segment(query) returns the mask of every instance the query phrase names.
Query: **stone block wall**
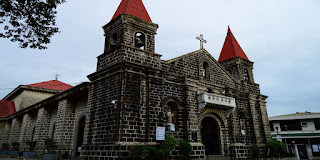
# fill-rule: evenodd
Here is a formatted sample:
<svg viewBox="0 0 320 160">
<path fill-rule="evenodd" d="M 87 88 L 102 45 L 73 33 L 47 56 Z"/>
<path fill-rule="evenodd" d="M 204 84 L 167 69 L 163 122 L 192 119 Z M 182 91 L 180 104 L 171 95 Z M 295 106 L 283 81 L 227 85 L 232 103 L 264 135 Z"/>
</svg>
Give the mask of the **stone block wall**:
<svg viewBox="0 0 320 160">
<path fill-rule="evenodd" d="M 9 120 L 5 122 L 5 127 L 3 133 L 3 135 L 1 137 L 1 142 L 4 143 L 9 143 L 10 130 L 11 130 L 12 119 Z"/>
<path fill-rule="evenodd" d="M 16 111 L 18 111 L 25 108 L 37 103 L 41 101 L 54 95 L 53 93 L 35 92 L 37 91 L 24 90 L 22 93 L 13 99 L 14 103 L 15 103 Z"/>
<path fill-rule="evenodd" d="M 227 86 L 235 88 L 236 86 L 235 82 L 231 77 L 231 75 L 228 75 L 226 71 L 208 52 L 204 50 L 200 50 L 193 52 L 174 59 L 168 61 L 169 64 L 163 66 L 167 66 L 170 68 L 167 68 L 169 73 L 178 75 L 182 75 L 196 80 L 202 80 L 205 84 L 203 85 L 216 84 L 222 86 Z M 204 70 L 203 66 L 203 62 L 207 62 L 209 65 L 209 70 L 208 77 L 210 78 L 204 78 L 203 75 Z"/>
<path fill-rule="evenodd" d="M 81 155 L 90 158 L 98 157 L 97 153 L 105 149 L 106 145 L 113 142 L 118 141 L 119 131 L 119 123 L 120 112 L 122 108 L 122 103 L 120 103 L 122 91 L 122 86 L 125 85 L 123 78 L 122 80 L 123 74 L 119 73 L 112 74 L 106 75 L 98 80 L 93 80 L 93 81 L 89 90 L 88 103 L 88 113 L 89 115 L 86 121 L 85 138 L 84 146 Z M 115 104 L 110 103 L 114 100 L 116 100 Z"/>
<path fill-rule="evenodd" d="M 57 106 L 55 105 L 53 106 L 46 106 L 49 108 L 40 108 L 38 111 L 36 122 L 36 126 L 34 135 L 34 139 L 37 141 L 37 145 L 35 151 L 36 151 L 36 155 L 43 155 L 41 154 L 45 152 L 45 145 L 44 143 L 45 139 L 50 138 L 51 138 L 53 134 L 53 138 L 55 141 L 57 140 L 54 135 L 53 130 L 54 132 L 54 117 L 56 114 Z"/>
<path fill-rule="evenodd" d="M 19 138 L 20 146 L 20 150 L 28 150 L 28 147 L 30 147 L 26 145 L 26 141 L 29 140 L 34 140 L 35 129 L 36 125 L 37 113 L 33 113 L 35 112 L 27 114 L 24 115 L 22 124 L 20 132 L 20 140 Z"/>
<path fill-rule="evenodd" d="M 7 121 L 1 121 L 0 124 L 0 144 L 7 142 L 7 138 L 9 130 L 9 126 L 8 128 L 9 122 Z"/>
<path fill-rule="evenodd" d="M 14 142 L 19 142 L 19 136 L 20 130 L 22 123 L 22 117 L 17 117 L 13 119 L 12 122 L 10 130 L 10 133 L 8 141 L 9 143 Z"/>
</svg>

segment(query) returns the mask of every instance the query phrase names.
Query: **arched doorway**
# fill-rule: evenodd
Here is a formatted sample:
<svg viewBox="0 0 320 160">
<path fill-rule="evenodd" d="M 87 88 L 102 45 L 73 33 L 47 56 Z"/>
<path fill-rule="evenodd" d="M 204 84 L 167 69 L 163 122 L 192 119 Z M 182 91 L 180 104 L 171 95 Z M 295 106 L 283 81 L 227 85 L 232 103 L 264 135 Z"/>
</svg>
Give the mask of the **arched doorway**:
<svg viewBox="0 0 320 160">
<path fill-rule="evenodd" d="M 77 138 L 76 149 L 76 156 L 79 156 L 80 154 L 81 149 L 78 148 L 81 147 L 83 143 L 84 134 L 85 124 L 85 119 L 86 119 L 84 115 L 79 121 L 78 126 Z"/>
<path fill-rule="evenodd" d="M 206 117 L 202 120 L 201 124 L 201 128 L 202 142 L 205 146 L 205 154 L 208 155 L 221 155 L 221 151 L 220 132 L 220 128 L 218 123 L 214 118 L 210 117 Z"/>
</svg>

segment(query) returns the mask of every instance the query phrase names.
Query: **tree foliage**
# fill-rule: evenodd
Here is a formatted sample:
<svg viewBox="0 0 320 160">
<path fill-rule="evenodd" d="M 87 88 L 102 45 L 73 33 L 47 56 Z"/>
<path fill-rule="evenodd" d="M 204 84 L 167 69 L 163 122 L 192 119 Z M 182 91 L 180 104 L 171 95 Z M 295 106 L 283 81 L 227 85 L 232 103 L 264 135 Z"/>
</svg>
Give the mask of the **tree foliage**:
<svg viewBox="0 0 320 160">
<path fill-rule="evenodd" d="M 285 156 L 286 152 L 286 145 L 282 142 L 275 140 L 269 140 L 266 144 L 267 150 L 268 148 L 268 152 L 267 156 L 270 157 L 281 157 Z"/>
<path fill-rule="evenodd" d="M 24 48 L 31 47 L 29 48 L 47 49 L 46 44 L 50 43 L 50 39 L 54 34 L 60 32 L 56 24 L 56 12 L 57 5 L 65 2 L 65 0 L 0 0 L 0 38 L 6 38 L 10 39 L 10 41 L 19 43 L 20 48 Z"/>
</svg>

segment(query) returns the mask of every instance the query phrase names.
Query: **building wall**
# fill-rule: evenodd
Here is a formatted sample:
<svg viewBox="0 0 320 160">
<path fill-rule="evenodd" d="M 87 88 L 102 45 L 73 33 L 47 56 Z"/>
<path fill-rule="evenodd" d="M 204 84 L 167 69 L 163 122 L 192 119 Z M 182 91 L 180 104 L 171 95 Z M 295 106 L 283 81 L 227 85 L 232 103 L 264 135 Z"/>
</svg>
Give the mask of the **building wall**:
<svg viewBox="0 0 320 160">
<path fill-rule="evenodd" d="M 305 131 L 315 131 L 316 130 L 314 122 L 314 120 L 303 120 L 299 122 L 302 122 L 300 123 L 304 122 L 308 125 L 304 126 L 302 126 L 302 130 Z"/>
<path fill-rule="evenodd" d="M 40 92 L 25 90 L 23 90 L 19 95 L 12 99 L 13 103 L 14 102 L 16 110 L 17 111 L 21 110 L 45 99 L 50 97 L 54 95 L 55 94 L 49 93 Z"/>
</svg>

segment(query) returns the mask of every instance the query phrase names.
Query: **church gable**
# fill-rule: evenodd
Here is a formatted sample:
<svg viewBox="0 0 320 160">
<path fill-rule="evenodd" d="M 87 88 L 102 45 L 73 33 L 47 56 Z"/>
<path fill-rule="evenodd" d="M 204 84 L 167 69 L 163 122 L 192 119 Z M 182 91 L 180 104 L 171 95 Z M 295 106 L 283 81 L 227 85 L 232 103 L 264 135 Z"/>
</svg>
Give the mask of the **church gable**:
<svg viewBox="0 0 320 160">
<path fill-rule="evenodd" d="M 211 83 L 214 83 L 220 85 L 226 86 L 235 87 L 237 82 L 236 81 L 224 68 L 224 67 L 219 64 L 207 51 L 203 49 L 204 50 L 200 50 L 187 54 L 181 56 L 167 61 L 169 65 L 168 64 L 168 69 L 171 73 L 179 75 L 183 75 L 194 79 L 205 80 Z"/>
</svg>

